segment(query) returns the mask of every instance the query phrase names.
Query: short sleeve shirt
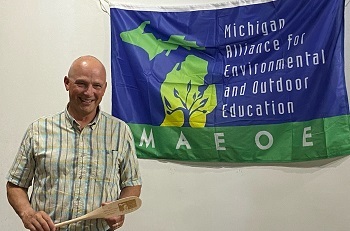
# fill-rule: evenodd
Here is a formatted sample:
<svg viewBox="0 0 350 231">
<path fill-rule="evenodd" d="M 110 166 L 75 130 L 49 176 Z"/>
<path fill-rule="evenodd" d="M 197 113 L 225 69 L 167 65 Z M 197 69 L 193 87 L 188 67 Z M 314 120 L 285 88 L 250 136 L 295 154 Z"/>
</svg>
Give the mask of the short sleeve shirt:
<svg viewBox="0 0 350 231">
<path fill-rule="evenodd" d="M 67 110 L 49 117 L 40 118 L 28 127 L 15 160 L 7 176 L 8 181 L 21 187 L 27 188 L 32 185 L 31 204 L 34 209 L 38 211 L 42 210 L 49 214 L 55 224 L 60 222 L 81 216 L 101 206 L 102 203 L 118 199 L 120 190 L 125 187 L 129 186 L 142 185 L 138 161 L 136 155 L 133 137 L 129 127 L 126 123 L 100 110 L 92 123 L 80 130 L 77 122 L 71 117 Z M 60 230 L 91 231 L 107 230 L 108 226 L 102 218 L 75 223 L 61 228 Z"/>
</svg>

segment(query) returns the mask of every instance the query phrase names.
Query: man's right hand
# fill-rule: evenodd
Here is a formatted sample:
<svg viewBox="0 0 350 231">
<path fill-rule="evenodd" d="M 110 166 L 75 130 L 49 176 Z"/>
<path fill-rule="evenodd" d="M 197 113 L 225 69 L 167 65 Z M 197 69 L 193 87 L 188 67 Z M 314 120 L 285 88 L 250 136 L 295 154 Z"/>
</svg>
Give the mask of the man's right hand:
<svg viewBox="0 0 350 231">
<path fill-rule="evenodd" d="M 20 215 L 25 228 L 30 230 L 31 231 L 54 231 L 56 230 L 55 226 L 53 222 L 48 214 L 42 211 L 37 212 L 33 210 L 34 211 L 26 212 Z"/>
</svg>

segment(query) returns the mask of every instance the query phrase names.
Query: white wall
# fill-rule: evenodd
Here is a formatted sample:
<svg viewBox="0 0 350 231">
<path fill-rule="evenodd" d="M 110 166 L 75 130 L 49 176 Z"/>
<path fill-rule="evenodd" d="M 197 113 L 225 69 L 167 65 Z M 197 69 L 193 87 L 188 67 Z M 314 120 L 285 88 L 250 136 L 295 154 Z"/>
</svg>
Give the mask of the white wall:
<svg viewBox="0 0 350 231">
<path fill-rule="evenodd" d="M 131 231 L 139 230 L 150 231 L 210 231 L 214 230 L 231 231 L 296 231 L 348 231 L 350 226 L 350 157 L 345 157 L 337 160 L 278 165 L 208 164 L 180 163 L 151 160 L 140 160 L 144 183 L 142 195 L 143 205 L 140 210 L 127 216 L 126 224 L 119 230 Z M 0 230 L 24 230 L 21 222 L 7 202 L 5 188 L 5 178 L 26 128 L 31 122 L 40 116 L 54 113 L 63 109 L 67 102 L 68 96 L 64 89 L 63 78 L 67 71 L 72 60 L 83 54 L 91 54 L 100 58 L 109 69 L 110 57 L 110 39 L 109 16 L 101 10 L 98 1 L 69 0 L 51 1 L 31 0 L 33 1 L 2 1 L 0 8 L 0 68 L 1 72 L 0 111 L 1 124 L 0 141 L 1 152 L 0 173 Z M 347 81 L 350 87 L 350 39 L 350 24 L 346 23 L 346 53 L 345 57 Z M 109 112 L 111 108 L 110 101 L 110 87 L 102 104 L 103 109 Z M 346 20 L 350 15 L 350 4 L 345 10 Z M 157 0 L 147 1 L 156 4 Z"/>
</svg>

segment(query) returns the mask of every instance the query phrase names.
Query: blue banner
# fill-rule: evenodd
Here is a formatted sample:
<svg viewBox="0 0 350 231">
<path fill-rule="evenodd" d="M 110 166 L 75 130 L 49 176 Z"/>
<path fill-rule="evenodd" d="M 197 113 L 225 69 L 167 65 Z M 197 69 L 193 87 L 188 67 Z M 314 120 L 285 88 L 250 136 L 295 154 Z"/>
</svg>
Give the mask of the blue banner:
<svg viewBox="0 0 350 231">
<path fill-rule="evenodd" d="M 229 151 L 227 145 L 220 149 L 222 142 L 215 132 L 222 129 L 229 133 L 241 126 L 252 137 L 237 141 L 238 146 L 232 146 L 232 150 L 243 148 L 239 143 L 246 143 L 250 138 L 259 150 L 268 151 L 270 142 L 273 138 L 270 132 L 259 134 L 267 139 L 265 144 L 257 138 L 258 126 L 281 126 L 293 129 L 306 122 L 328 119 L 333 123 L 341 118 L 348 118 L 349 109 L 344 72 L 344 1 L 309 0 L 305 1 L 278 0 L 251 4 L 239 5 L 239 1 L 215 5 L 200 6 L 198 11 L 194 6 L 176 7 L 142 8 L 112 5 L 111 10 L 112 60 L 112 114 L 122 119 L 131 125 L 136 141 L 140 143 L 139 152 L 148 152 L 151 158 L 169 158 L 201 161 L 200 150 L 209 149 L 207 141 L 196 142 L 198 154 L 182 132 L 197 136 L 213 133 L 213 154 L 217 155 L 221 151 L 225 151 L 225 155 L 240 155 L 239 151 Z M 175 132 L 177 137 L 172 145 L 175 149 L 160 151 L 150 145 L 156 129 L 160 136 L 168 136 Z M 327 151 L 329 147 L 309 159 L 323 158 L 336 155 L 343 155 L 349 151 L 347 144 L 345 149 L 332 154 Z M 292 157 L 277 157 L 273 156 L 263 161 L 277 161 L 292 160 Z M 209 160 L 220 161 L 245 161 L 240 159 L 228 160 L 219 156 Z M 285 139 L 289 140 L 286 145 L 294 145 L 292 133 Z M 340 126 L 348 131 L 348 123 L 346 119 Z M 181 151 L 191 156 L 179 157 Z M 302 156 L 295 159 L 300 160 L 308 159 Z M 301 136 L 304 141 L 310 136 Z M 147 153 L 138 155 L 147 158 Z M 301 126 L 301 131 L 305 132 L 305 126 Z M 257 161 L 251 157 L 246 161 Z M 294 155 L 292 150 L 287 156 Z M 349 139 L 343 141 L 348 144 Z"/>
</svg>

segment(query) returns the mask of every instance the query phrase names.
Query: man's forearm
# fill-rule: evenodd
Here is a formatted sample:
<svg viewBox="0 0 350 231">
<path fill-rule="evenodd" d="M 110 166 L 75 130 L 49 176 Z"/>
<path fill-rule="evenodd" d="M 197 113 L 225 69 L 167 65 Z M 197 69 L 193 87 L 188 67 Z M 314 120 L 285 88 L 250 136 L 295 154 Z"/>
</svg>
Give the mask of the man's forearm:
<svg viewBox="0 0 350 231">
<path fill-rule="evenodd" d="M 7 190 L 7 197 L 10 204 L 18 215 L 19 215 L 21 219 L 26 214 L 34 212 L 30 204 L 26 188 L 23 188 L 15 185 L 9 182 L 8 181 L 6 186 Z"/>
<path fill-rule="evenodd" d="M 15 185 L 7 181 L 7 197 L 9 202 L 15 211 L 21 219 L 25 228 L 33 231 L 33 230 L 37 231 L 38 230 L 53 231 L 56 229 L 54 224 L 49 215 L 42 211 L 36 212 L 32 207 L 30 203 L 28 198 L 27 189 Z"/>
<path fill-rule="evenodd" d="M 123 198 L 131 196 L 135 196 L 139 197 L 141 192 L 141 185 L 136 185 L 138 186 L 128 186 L 122 189 L 120 193 L 120 198 Z"/>
</svg>

